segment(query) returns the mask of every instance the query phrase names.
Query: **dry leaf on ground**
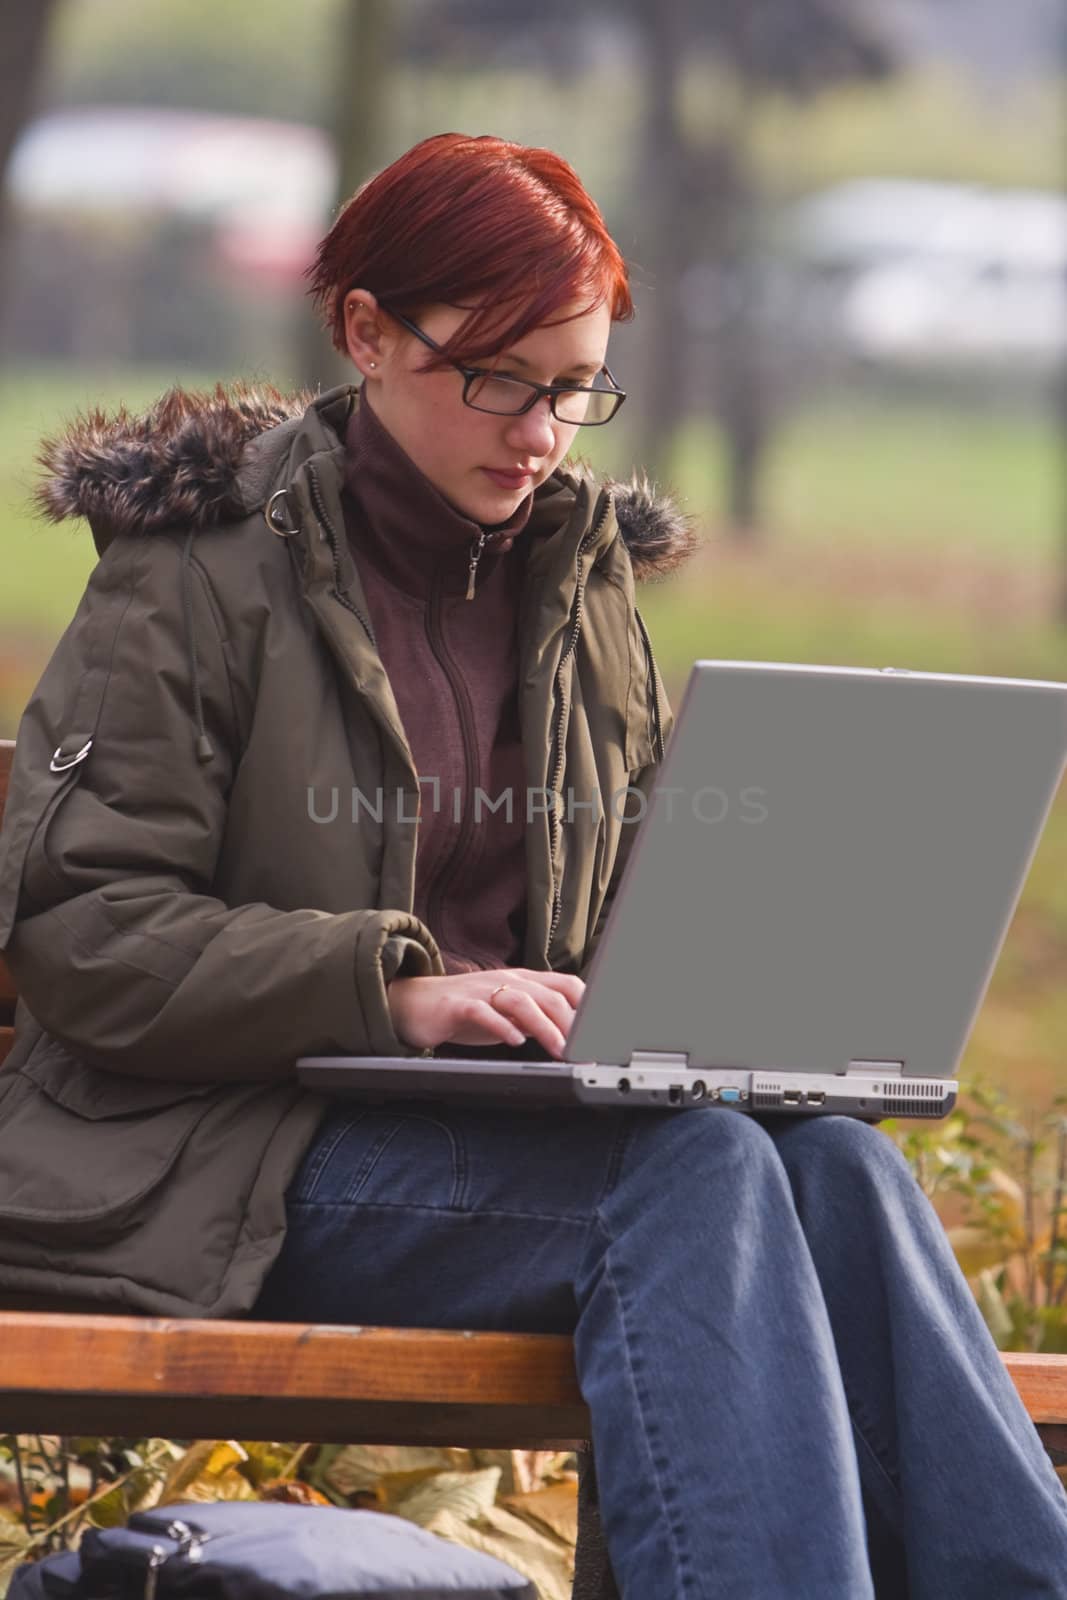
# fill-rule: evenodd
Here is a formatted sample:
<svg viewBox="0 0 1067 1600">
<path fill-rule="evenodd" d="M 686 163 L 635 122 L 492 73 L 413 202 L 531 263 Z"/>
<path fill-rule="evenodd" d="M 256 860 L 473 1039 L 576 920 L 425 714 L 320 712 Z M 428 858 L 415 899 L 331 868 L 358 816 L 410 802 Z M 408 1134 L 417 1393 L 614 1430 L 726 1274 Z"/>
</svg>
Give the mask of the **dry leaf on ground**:
<svg viewBox="0 0 1067 1600">
<path fill-rule="evenodd" d="M 578 1503 L 577 1480 L 551 1484 L 530 1493 L 505 1496 L 499 1501 L 503 1508 L 513 1512 L 538 1528 L 546 1530 L 573 1548 L 576 1544 L 578 1524 Z"/>
<path fill-rule="evenodd" d="M 429 1530 L 451 1541 L 493 1556 L 507 1563 L 537 1586 L 539 1600 L 571 1600 L 574 1570 L 574 1551 L 550 1535 L 540 1533 L 513 1513 L 493 1505 L 475 1522 L 466 1522 L 446 1509 L 439 1512 L 429 1525 Z"/>
<path fill-rule="evenodd" d="M 413 1487 L 406 1496 L 395 1501 L 392 1507 L 394 1513 L 427 1528 L 439 1512 L 445 1510 L 467 1522 L 484 1513 L 494 1504 L 500 1481 L 500 1468 L 494 1466 L 471 1472 L 439 1472 Z"/>
<path fill-rule="evenodd" d="M 351 1444 L 342 1447 L 321 1477 L 328 1487 L 347 1497 L 362 1491 L 376 1492 L 379 1479 L 388 1474 L 415 1472 L 423 1476 L 443 1470 L 462 1470 L 471 1466 L 471 1451 L 464 1449 L 391 1446 L 367 1446 Z"/>
</svg>

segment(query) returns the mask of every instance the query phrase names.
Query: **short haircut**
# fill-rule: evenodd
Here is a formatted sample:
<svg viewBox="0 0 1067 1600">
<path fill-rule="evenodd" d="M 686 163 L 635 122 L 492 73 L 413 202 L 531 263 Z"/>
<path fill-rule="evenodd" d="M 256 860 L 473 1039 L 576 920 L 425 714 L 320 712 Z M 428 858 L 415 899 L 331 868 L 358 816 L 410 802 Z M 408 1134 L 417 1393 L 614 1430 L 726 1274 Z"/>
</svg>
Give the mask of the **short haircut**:
<svg viewBox="0 0 1067 1600">
<path fill-rule="evenodd" d="M 476 307 L 426 366 L 439 368 L 449 359 L 479 360 L 498 354 L 571 304 L 580 303 L 573 317 L 608 302 L 613 321 L 629 320 L 634 314 L 626 265 L 598 209 L 572 167 L 555 152 L 493 137 L 444 133 L 425 139 L 360 187 L 340 212 L 307 271 L 312 296 L 338 350 L 346 351 L 344 300 L 351 288 L 365 288 L 387 307 L 410 317 L 434 303 Z"/>
</svg>

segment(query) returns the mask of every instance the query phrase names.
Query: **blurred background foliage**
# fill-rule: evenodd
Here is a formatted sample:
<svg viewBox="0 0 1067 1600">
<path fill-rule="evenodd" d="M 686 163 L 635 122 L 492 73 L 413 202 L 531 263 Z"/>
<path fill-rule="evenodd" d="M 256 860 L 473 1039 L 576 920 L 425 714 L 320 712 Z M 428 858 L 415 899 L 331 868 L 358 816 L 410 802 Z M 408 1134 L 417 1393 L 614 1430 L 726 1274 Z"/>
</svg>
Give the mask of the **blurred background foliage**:
<svg viewBox="0 0 1067 1600">
<path fill-rule="evenodd" d="M 613 333 L 611 362 L 631 397 L 617 424 L 578 441 L 596 467 L 619 474 L 644 465 L 672 488 L 707 536 L 691 568 L 640 595 L 660 663 L 676 699 L 692 658 L 733 656 L 1063 678 L 1067 598 L 1063 437 L 1067 414 L 1067 222 L 1061 132 L 1067 32 L 1058 0 L 784 0 L 594 0 L 579 9 L 560 0 L 307 0 L 298 9 L 280 0 L 50 0 L 35 7 L 0 0 L 0 154 L 5 178 L 0 216 L 0 736 L 14 734 L 20 709 L 76 604 L 94 557 L 85 526 L 42 527 L 27 507 L 38 440 L 84 406 L 144 405 L 174 382 L 197 386 L 237 377 L 325 387 L 348 378 L 306 309 L 300 272 L 342 198 L 419 138 L 448 128 L 552 146 L 576 164 L 631 264 L 638 317 Z M 1067 1086 L 1064 956 L 1067 936 L 1067 796 L 1058 799 L 962 1067 L 1037 1105 Z"/>
</svg>

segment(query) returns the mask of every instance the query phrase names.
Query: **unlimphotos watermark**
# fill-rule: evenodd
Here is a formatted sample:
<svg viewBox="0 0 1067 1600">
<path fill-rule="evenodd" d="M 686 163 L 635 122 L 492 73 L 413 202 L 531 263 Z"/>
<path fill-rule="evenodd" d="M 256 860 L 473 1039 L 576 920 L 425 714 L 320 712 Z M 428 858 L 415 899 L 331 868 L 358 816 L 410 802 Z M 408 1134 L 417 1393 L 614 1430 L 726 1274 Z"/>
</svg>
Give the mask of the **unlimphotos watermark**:
<svg viewBox="0 0 1067 1600">
<path fill-rule="evenodd" d="M 746 824 L 764 822 L 769 814 L 764 788 L 750 785 L 731 791 L 708 784 L 687 794 L 691 816 L 704 823 L 719 823 L 729 817 Z M 591 790 L 588 798 L 577 798 L 572 785 L 560 792 L 544 787 L 527 787 L 525 795 L 525 820 L 529 825 L 536 817 L 555 811 L 564 821 L 571 822 L 579 811 L 589 811 L 597 820 L 603 812 L 603 798 L 600 789 Z M 650 798 L 640 788 L 625 786 L 612 792 L 606 802 L 616 820 L 625 825 L 642 821 L 648 811 Z M 323 792 L 311 785 L 307 790 L 307 816 L 318 825 L 336 823 L 342 816 L 342 789 L 333 785 Z M 506 822 L 513 823 L 516 812 L 516 791 L 510 785 L 493 798 L 481 787 L 474 788 L 473 817 L 476 825 L 503 810 Z M 380 785 L 371 799 L 360 787 L 351 787 L 344 810 L 345 819 L 356 825 L 365 815 L 379 823 L 385 819 L 386 793 Z M 415 798 L 402 789 L 394 790 L 397 823 L 417 825 L 425 811 L 421 794 Z M 651 794 L 652 803 L 666 810 L 668 823 L 673 821 L 687 791 L 680 787 L 658 785 Z M 419 785 L 432 785 L 434 814 L 441 810 L 442 787 L 439 778 L 418 777 Z M 463 820 L 463 791 L 457 786 L 452 789 L 451 818 L 457 824 Z M 629 815 L 629 796 L 635 796 L 639 807 Z M 408 801 L 416 800 L 415 812 L 408 811 Z"/>
</svg>

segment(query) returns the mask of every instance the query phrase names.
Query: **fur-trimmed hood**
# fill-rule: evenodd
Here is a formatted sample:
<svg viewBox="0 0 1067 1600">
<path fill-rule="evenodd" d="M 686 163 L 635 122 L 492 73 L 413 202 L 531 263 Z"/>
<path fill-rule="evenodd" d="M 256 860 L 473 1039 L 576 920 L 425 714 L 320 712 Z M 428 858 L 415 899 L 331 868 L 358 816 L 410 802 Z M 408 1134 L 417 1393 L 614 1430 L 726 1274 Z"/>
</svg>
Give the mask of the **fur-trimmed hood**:
<svg viewBox="0 0 1067 1600">
<path fill-rule="evenodd" d="M 123 407 L 111 416 L 96 408 L 77 416 L 62 433 L 43 442 L 37 457 L 45 475 L 34 493 L 37 506 L 51 522 L 82 516 L 90 521 L 99 545 L 117 536 L 155 533 L 167 528 L 204 529 L 248 514 L 262 504 L 262 475 L 247 472 L 249 446 L 268 430 L 299 420 L 316 397 L 306 390 L 284 395 L 272 386 L 218 385 L 212 393 L 173 388 L 148 410 L 136 416 Z M 701 542 L 689 518 L 641 472 L 627 482 L 603 481 L 613 494 L 617 520 L 638 582 L 665 577 L 693 555 Z M 586 466 L 570 463 L 567 469 L 581 476 L 594 476 Z"/>
</svg>

